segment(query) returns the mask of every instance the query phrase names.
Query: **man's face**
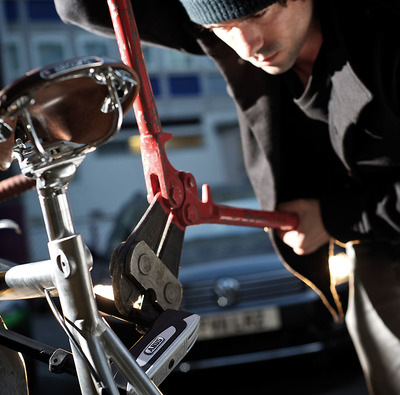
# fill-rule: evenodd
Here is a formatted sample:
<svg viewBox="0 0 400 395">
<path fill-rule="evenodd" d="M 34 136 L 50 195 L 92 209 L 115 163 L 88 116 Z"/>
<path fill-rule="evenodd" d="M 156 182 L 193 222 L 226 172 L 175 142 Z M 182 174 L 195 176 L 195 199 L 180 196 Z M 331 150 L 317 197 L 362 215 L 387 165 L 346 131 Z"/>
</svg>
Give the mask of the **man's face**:
<svg viewBox="0 0 400 395">
<path fill-rule="evenodd" d="M 278 3 L 272 5 L 251 16 L 247 17 L 205 26 L 213 31 L 219 38 L 236 51 L 241 58 L 271 74 L 280 74 L 292 68 L 305 46 L 313 24 L 313 0 L 288 0 L 287 6 L 283 6 Z"/>
</svg>

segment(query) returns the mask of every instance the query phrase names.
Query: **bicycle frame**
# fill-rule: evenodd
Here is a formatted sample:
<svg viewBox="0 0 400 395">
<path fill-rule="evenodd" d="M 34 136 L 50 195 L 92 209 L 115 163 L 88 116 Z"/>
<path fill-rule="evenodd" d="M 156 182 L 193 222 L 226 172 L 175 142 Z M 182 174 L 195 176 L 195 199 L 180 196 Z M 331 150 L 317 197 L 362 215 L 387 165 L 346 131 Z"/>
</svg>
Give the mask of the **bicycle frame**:
<svg viewBox="0 0 400 395">
<path fill-rule="evenodd" d="M 36 187 L 47 232 L 50 260 L 14 266 L 1 264 L 1 276 L 0 299 L 19 299 L 45 296 L 51 302 L 51 296 L 57 295 L 60 301 L 63 317 L 53 307 L 53 311 L 69 337 L 77 374 L 82 393 L 86 395 L 97 395 L 105 392 L 114 395 L 120 394 L 110 367 L 110 361 L 134 387 L 138 394 L 160 394 L 159 390 L 140 367 L 121 341 L 103 320 L 98 311 L 94 295 L 90 273 L 92 265 L 92 257 L 81 236 L 76 232 L 67 191 L 68 184 L 73 179 L 77 168 L 92 149 L 90 146 L 69 142 L 59 141 L 43 144 L 37 133 L 28 107 L 34 102 L 33 94 L 28 93 L 14 101 L 10 106 L 22 121 L 31 142 L 29 147 L 20 140 L 14 151 L 20 165 L 22 173 L 36 180 Z M 123 116 L 123 106 L 117 92 L 116 79 L 121 84 L 134 83 L 116 71 L 95 72 L 97 60 L 87 59 L 87 63 L 93 62 L 93 67 L 89 69 L 89 75 L 84 77 L 99 81 L 99 85 L 106 85 L 109 97 L 104 101 L 104 112 L 112 113 L 111 136 L 119 131 Z M 75 67 L 73 62 L 58 65 L 61 75 L 66 69 Z M 61 84 L 69 78 L 72 80 L 80 77 L 78 70 L 75 74 L 61 78 Z"/>
</svg>

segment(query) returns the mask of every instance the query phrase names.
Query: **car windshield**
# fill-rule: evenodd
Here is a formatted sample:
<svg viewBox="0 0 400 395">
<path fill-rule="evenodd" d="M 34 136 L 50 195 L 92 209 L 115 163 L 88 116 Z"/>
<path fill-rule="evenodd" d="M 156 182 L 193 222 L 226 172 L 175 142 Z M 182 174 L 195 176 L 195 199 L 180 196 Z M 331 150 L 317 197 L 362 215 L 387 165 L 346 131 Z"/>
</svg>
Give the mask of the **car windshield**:
<svg viewBox="0 0 400 395">
<path fill-rule="evenodd" d="M 264 230 L 259 228 L 213 224 L 205 224 L 203 225 L 191 226 L 186 229 L 181 261 L 183 266 L 201 262 L 204 263 L 235 257 L 273 253 L 274 251 L 268 236 Z M 255 199 L 243 199 L 245 200 L 230 202 L 225 202 L 222 204 L 244 208 L 258 209 Z"/>
</svg>

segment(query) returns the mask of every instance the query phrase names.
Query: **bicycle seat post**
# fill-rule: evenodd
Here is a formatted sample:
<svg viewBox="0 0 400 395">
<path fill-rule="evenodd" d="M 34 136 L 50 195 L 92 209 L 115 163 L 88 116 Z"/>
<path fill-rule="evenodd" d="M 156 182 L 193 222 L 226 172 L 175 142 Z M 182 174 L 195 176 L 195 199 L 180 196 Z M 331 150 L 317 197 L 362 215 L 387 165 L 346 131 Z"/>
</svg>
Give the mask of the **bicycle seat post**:
<svg viewBox="0 0 400 395">
<path fill-rule="evenodd" d="M 69 208 L 70 206 L 67 191 L 68 184 L 75 174 L 75 165 L 67 165 L 53 170 L 47 174 L 45 174 L 37 180 L 37 190 L 40 203 L 45 221 L 46 229 L 49 240 L 54 240 L 73 235 L 75 234 L 75 229 L 71 212 Z"/>
</svg>

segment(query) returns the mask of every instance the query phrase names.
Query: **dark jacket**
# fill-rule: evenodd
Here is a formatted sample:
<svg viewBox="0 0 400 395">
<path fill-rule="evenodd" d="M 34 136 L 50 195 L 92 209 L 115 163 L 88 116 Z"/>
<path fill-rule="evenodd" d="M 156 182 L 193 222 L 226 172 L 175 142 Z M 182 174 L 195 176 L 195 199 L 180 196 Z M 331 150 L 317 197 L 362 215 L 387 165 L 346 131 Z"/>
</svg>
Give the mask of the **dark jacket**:
<svg viewBox="0 0 400 395">
<path fill-rule="evenodd" d="M 178 0 L 141 0 L 132 2 L 141 38 L 145 41 L 197 54 L 207 54 L 214 60 L 227 81 L 228 90 L 235 100 L 239 119 L 245 162 L 249 177 L 262 208 L 272 211 L 278 202 L 300 198 L 316 198 L 320 200 L 324 224 L 331 235 L 342 242 L 357 240 L 400 240 L 400 105 L 399 101 L 400 67 L 400 47 L 398 40 L 400 6 L 396 0 L 315 0 L 320 13 L 325 49 L 325 63 L 329 74 L 326 102 L 326 120 L 312 119 L 299 109 L 287 84 L 288 75 L 272 76 L 240 59 L 237 54 L 210 32 L 190 23 Z M 330 293 L 327 245 L 309 256 L 299 256 L 277 239 L 277 247 L 284 261 L 290 264 L 292 270 L 306 281 L 319 293 L 333 314 L 335 296 Z M 98 33 L 112 35 L 110 18 L 106 6 L 102 10 L 97 0 L 55 0 L 61 18 Z"/>
</svg>

